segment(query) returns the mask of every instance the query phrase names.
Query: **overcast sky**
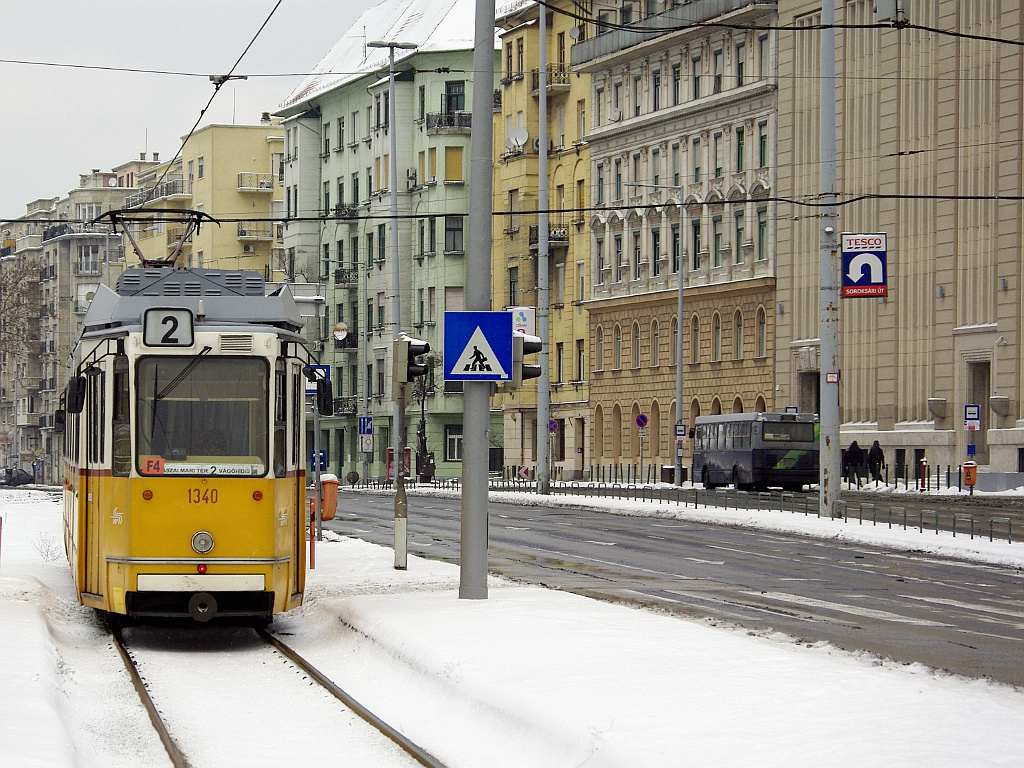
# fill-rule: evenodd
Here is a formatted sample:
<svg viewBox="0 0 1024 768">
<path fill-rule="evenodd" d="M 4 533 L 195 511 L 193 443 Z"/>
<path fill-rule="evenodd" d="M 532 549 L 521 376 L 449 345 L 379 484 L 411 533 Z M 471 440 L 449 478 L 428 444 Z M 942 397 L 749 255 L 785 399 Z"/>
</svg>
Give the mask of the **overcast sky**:
<svg viewBox="0 0 1024 768">
<path fill-rule="evenodd" d="M 29 0 L 6 1 L 0 19 L 4 42 L 0 57 L 0 161 L 0 221 L 24 215 L 27 203 L 40 198 L 63 197 L 78 184 L 78 175 L 96 168 L 106 171 L 145 152 L 159 152 L 163 161 L 172 158 L 214 91 L 208 75 L 227 73 L 276 6 L 275 0 Z M 361 14 L 378 0 L 284 0 L 237 68 L 236 74 L 308 73 Z M 252 77 L 223 86 L 201 122 L 255 124 L 263 111 L 273 112 L 301 78 L 297 77 Z M 195 77 L 8 63 L 15 60 L 88 66 L 198 73 Z"/>
</svg>

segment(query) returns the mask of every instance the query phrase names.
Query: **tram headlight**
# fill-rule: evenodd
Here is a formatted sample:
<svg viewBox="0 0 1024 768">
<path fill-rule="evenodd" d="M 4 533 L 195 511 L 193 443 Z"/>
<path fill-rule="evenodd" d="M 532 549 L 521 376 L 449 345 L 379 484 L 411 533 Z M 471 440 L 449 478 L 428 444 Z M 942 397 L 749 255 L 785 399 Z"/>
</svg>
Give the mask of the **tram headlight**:
<svg viewBox="0 0 1024 768">
<path fill-rule="evenodd" d="M 203 531 L 199 531 L 194 534 L 191 540 L 191 545 L 194 551 L 199 554 L 205 554 L 210 552 L 214 546 L 214 537 L 209 532 Z"/>
</svg>

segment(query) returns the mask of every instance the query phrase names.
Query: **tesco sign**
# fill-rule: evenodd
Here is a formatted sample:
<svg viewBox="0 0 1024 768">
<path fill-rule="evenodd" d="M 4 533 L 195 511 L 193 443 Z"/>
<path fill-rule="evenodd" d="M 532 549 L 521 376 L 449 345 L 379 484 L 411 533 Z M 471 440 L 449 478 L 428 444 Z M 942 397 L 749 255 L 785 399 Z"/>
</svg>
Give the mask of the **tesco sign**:
<svg viewBox="0 0 1024 768">
<path fill-rule="evenodd" d="M 886 237 L 884 234 L 862 235 L 848 235 L 844 234 L 842 237 L 842 248 L 844 251 L 857 250 L 885 250 L 886 246 Z"/>
</svg>

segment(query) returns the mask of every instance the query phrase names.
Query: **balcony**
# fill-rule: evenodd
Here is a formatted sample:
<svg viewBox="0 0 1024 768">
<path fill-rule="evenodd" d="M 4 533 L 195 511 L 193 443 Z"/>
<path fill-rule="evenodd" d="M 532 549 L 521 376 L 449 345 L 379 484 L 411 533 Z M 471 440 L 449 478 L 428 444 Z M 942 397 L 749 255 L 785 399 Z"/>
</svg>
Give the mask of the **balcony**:
<svg viewBox="0 0 1024 768">
<path fill-rule="evenodd" d="M 169 248 L 176 248 L 178 245 L 185 232 L 185 227 L 168 227 L 166 231 L 166 246 Z M 192 234 L 191 231 L 183 243 L 188 244 L 192 243 Z"/>
<path fill-rule="evenodd" d="M 74 274 L 77 276 L 97 276 L 101 274 L 101 263 L 97 260 L 85 260 L 74 263 Z"/>
<path fill-rule="evenodd" d="M 567 63 L 549 63 L 547 66 L 547 73 L 546 84 L 549 93 L 565 93 L 569 91 L 571 84 L 570 78 L 571 72 Z M 540 90 L 540 68 L 534 68 L 531 73 L 532 84 L 531 86 L 533 95 L 538 97 Z"/>
<path fill-rule="evenodd" d="M 192 182 L 181 179 L 171 179 L 132 195 L 125 200 L 124 209 L 138 208 L 146 204 L 160 200 L 168 200 L 176 198 L 192 198 Z"/>
<path fill-rule="evenodd" d="M 272 193 L 274 188 L 274 174 L 269 172 L 265 173 L 249 172 L 238 172 L 238 192 L 263 192 Z"/>
<path fill-rule="evenodd" d="M 336 286 L 357 287 L 359 278 L 359 271 L 357 267 L 350 267 L 348 268 L 339 268 L 334 270 L 334 282 Z"/>
<path fill-rule="evenodd" d="M 357 413 L 359 398 L 355 396 L 346 396 L 344 397 L 338 397 L 334 398 L 334 409 L 335 415 L 349 415 Z"/>
<path fill-rule="evenodd" d="M 357 223 L 357 217 L 358 211 L 356 205 L 348 206 L 340 204 L 334 206 L 333 213 L 336 219 L 348 221 L 353 224 Z"/>
<path fill-rule="evenodd" d="M 446 133 L 451 134 L 467 134 L 471 132 L 472 122 L 472 113 L 464 111 L 452 111 L 440 113 L 427 113 L 426 118 L 426 125 L 428 134 Z"/>
<path fill-rule="evenodd" d="M 274 233 L 272 224 L 268 222 L 239 222 L 237 230 L 237 239 L 244 241 L 270 241 L 274 239 Z"/>
<path fill-rule="evenodd" d="M 567 247 L 569 238 L 567 228 L 551 226 L 549 230 L 548 242 L 550 247 Z M 529 231 L 529 244 L 532 249 L 536 249 L 539 244 L 539 226 L 530 226 Z"/>
</svg>

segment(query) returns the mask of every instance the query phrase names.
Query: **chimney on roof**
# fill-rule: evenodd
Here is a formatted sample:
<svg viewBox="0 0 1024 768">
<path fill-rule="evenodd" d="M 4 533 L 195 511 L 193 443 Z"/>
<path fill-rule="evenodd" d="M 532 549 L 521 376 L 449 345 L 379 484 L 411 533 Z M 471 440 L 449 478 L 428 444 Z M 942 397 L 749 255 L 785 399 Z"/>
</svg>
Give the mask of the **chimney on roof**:
<svg viewBox="0 0 1024 768">
<path fill-rule="evenodd" d="M 271 125 L 271 120 L 269 112 L 263 112 L 261 118 L 261 125 Z"/>
<path fill-rule="evenodd" d="M 154 163 L 159 161 L 159 153 L 157 152 L 153 152 L 152 155 Z"/>
<path fill-rule="evenodd" d="M 146 155 L 146 153 L 144 152 L 140 152 L 140 161 L 145 161 Z"/>
</svg>

